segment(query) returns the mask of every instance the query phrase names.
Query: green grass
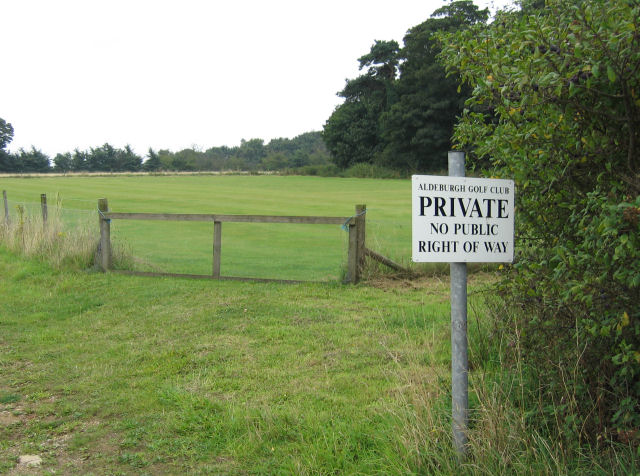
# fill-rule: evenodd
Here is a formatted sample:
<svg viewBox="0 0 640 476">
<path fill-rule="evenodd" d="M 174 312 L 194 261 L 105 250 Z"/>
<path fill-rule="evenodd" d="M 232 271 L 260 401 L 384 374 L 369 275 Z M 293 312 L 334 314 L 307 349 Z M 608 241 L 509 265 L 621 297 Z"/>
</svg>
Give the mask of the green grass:
<svg viewBox="0 0 640 476">
<path fill-rule="evenodd" d="M 433 281 L 427 294 L 424 287 L 379 288 L 330 284 L 289 285 L 144 278 L 53 270 L 47 265 L 0 250 L 0 285 L 4 291 L 0 303 L 0 409 L 13 415 L 12 423 L 0 427 L 0 471 L 12 468 L 19 454 L 41 454 L 46 468 L 69 474 L 186 474 L 402 474 L 400 427 L 393 409 L 402 408 L 407 385 L 436 387 L 437 375 L 446 375 L 448 346 L 446 285 Z"/>
<path fill-rule="evenodd" d="M 11 204 L 25 202 L 34 214 L 38 214 L 40 193 L 46 193 L 50 204 L 54 204 L 57 196 L 63 210 L 62 215 L 95 223 L 97 237 L 97 199 L 107 197 L 111 210 L 123 212 L 208 213 L 238 214 L 353 216 L 355 204 L 367 204 L 367 246 L 407 266 L 410 259 L 410 184 L 408 180 L 388 180 L 279 176 L 147 176 L 0 178 L 0 189 L 6 190 Z M 247 224 L 224 223 L 223 227 L 222 274 L 232 276 L 265 277 L 308 280 L 339 280 L 346 266 L 347 234 L 338 226 L 317 225 Z M 113 220 L 112 225 L 112 240 L 129 248 L 136 259 L 136 270 L 201 274 L 211 274 L 213 225 L 200 223 L 168 222 L 152 222 Z M 10 211 L 15 216 L 15 204 Z"/>
<path fill-rule="evenodd" d="M 516 368 L 499 362 L 501 336 L 493 334 L 486 307 L 472 293 L 470 325 L 471 396 L 470 458 L 461 466 L 451 450 L 449 378 L 449 294 L 446 276 L 409 282 L 380 278 L 355 286 L 341 286 L 336 278 L 343 270 L 346 234 L 337 227 L 298 225 L 223 225 L 223 274 L 292 279 L 324 279 L 328 282 L 291 285 L 135 277 L 80 270 L 88 261 L 51 257 L 60 251 L 35 238 L 42 225 L 32 219 L 23 228 L 34 235 L 28 257 L 0 248 L 0 472 L 25 473 L 16 466 L 19 454 L 39 454 L 44 462 L 37 474 L 559 474 L 637 474 L 636 450 L 618 447 L 574 454 L 526 427 L 524 410 L 512 404 L 513 392 L 521 391 Z M 97 228 L 96 198 L 107 197 L 114 211 L 351 216 L 355 203 L 368 204 L 367 244 L 397 261 L 408 262 L 410 226 L 408 182 L 304 177 L 56 177 L 0 180 L 12 203 L 12 220 L 16 220 L 16 205 L 24 205 L 37 215 L 39 193 L 46 193 L 70 228 L 81 222 Z M 113 221 L 113 240 L 133 253 L 136 267 L 190 273 L 209 273 L 212 229 L 209 225 Z M 472 291 L 488 279 L 484 274 L 472 275 Z"/>
</svg>

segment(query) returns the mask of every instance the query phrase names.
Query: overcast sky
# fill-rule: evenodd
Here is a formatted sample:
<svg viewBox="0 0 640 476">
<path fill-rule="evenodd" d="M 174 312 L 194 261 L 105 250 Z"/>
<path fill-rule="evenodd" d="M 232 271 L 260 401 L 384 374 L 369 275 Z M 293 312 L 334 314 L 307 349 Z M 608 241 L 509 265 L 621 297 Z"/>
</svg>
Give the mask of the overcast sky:
<svg viewBox="0 0 640 476">
<path fill-rule="evenodd" d="M 98 146 L 106 142 L 118 147 L 129 144 L 142 156 L 148 148 L 177 150 L 194 146 L 204 149 L 213 146 L 240 144 L 241 139 L 289 137 L 320 128 L 341 100 L 335 94 L 344 87 L 344 80 L 358 75 L 358 57 L 368 52 L 374 40 L 395 40 L 400 43 L 407 30 L 427 19 L 435 9 L 445 4 L 442 0 L 325 0 L 321 1 L 283 0 L 0 0 L 1 71 L 0 76 L 0 117 L 13 125 L 15 132 L 10 151 L 34 145 L 53 157 L 57 153 Z M 501 6 L 508 0 L 476 1 L 479 6 Z"/>
</svg>

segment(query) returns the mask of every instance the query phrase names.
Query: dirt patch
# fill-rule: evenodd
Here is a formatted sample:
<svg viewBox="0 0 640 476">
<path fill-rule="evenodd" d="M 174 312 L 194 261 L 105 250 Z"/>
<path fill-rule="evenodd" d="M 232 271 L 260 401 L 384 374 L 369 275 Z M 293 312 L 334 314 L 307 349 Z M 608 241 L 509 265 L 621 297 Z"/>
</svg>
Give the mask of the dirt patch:
<svg viewBox="0 0 640 476">
<path fill-rule="evenodd" d="M 436 290 L 444 289 L 445 286 L 448 286 L 449 280 L 449 276 L 435 277 L 427 276 L 409 278 L 404 275 L 382 275 L 367 280 L 365 284 L 379 289 L 388 290 L 416 290 L 420 289 L 429 290 L 438 289 Z"/>
<path fill-rule="evenodd" d="M 438 294 L 442 292 L 448 291 L 450 282 L 448 274 L 432 276 L 422 276 L 408 277 L 402 274 L 391 274 L 373 277 L 365 281 L 366 285 L 385 290 L 418 290 L 422 289 L 431 294 Z M 481 272 L 476 272 L 468 274 L 468 284 L 471 286 L 480 286 L 484 284 L 490 284 L 496 281 L 496 277 L 493 273 Z"/>
<path fill-rule="evenodd" d="M 9 426 L 17 424 L 21 422 L 22 421 L 20 417 L 15 415 L 11 412 L 7 411 L 0 411 L 0 426 Z"/>
</svg>

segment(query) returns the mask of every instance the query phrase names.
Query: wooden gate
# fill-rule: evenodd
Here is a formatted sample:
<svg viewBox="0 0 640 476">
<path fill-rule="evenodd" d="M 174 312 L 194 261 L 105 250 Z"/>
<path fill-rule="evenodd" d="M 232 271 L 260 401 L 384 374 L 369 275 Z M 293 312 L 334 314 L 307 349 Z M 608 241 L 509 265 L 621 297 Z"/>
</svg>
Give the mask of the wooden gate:
<svg viewBox="0 0 640 476">
<path fill-rule="evenodd" d="M 345 282 L 350 283 L 357 283 L 361 277 L 365 256 L 373 253 L 365 248 L 366 205 L 356 205 L 354 215 L 349 217 L 295 216 L 251 215 L 143 213 L 127 213 L 109 212 L 107 198 L 98 200 L 98 205 L 100 229 L 100 250 L 99 263 L 103 271 L 112 270 L 112 260 L 110 230 L 110 220 L 141 220 L 213 222 L 213 240 L 212 275 L 202 275 L 129 271 L 117 271 L 121 273 L 148 276 L 169 276 L 205 279 L 290 282 L 292 283 L 301 281 L 276 279 L 224 276 L 220 274 L 222 247 L 222 226 L 223 222 L 244 223 L 261 223 L 320 224 L 339 225 L 348 228 L 349 238 L 348 243 L 348 267 Z"/>
</svg>

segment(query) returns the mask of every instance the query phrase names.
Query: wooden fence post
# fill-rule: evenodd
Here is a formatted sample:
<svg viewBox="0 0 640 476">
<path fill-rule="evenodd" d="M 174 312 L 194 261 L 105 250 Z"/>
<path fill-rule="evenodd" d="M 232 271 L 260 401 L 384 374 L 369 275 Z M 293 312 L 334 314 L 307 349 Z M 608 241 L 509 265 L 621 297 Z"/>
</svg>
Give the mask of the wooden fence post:
<svg viewBox="0 0 640 476">
<path fill-rule="evenodd" d="M 353 284 L 357 282 L 356 276 L 357 274 L 357 232 L 355 224 L 349 224 L 348 227 L 349 238 L 348 249 L 348 262 L 347 275 L 345 281 L 347 283 L 351 283 Z"/>
<path fill-rule="evenodd" d="M 219 221 L 214 221 L 214 232 L 213 255 L 213 277 L 218 278 L 220 277 L 221 257 L 221 243 L 222 223 Z"/>
<path fill-rule="evenodd" d="M 348 263 L 346 282 L 355 284 L 359 281 L 363 270 L 366 255 L 365 250 L 365 231 L 366 221 L 365 217 L 366 211 L 366 205 L 356 205 L 355 210 L 355 214 L 353 218 L 353 223 L 350 223 L 348 228 L 349 232 Z"/>
<path fill-rule="evenodd" d="M 103 271 L 106 271 L 110 269 L 112 264 L 112 257 L 110 237 L 110 219 L 105 218 L 103 214 L 109 211 L 108 206 L 108 200 L 105 198 L 98 200 L 99 219 L 100 229 L 100 264 Z"/>
<path fill-rule="evenodd" d="M 42 213 L 43 229 L 45 229 L 47 225 L 48 215 L 47 201 L 47 197 L 46 194 L 41 194 L 41 205 Z"/>
<path fill-rule="evenodd" d="M 357 283 L 360 279 L 364 270 L 366 253 L 365 252 L 365 242 L 366 220 L 366 204 L 355 205 L 355 216 L 357 239 L 357 258 L 356 281 Z"/>
<path fill-rule="evenodd" d="M 4 209 L 5 221 L 5 225 L 9 225 L 9 217 L 8 202 L 6 190 L 3 190 Z"/>
</svg>

